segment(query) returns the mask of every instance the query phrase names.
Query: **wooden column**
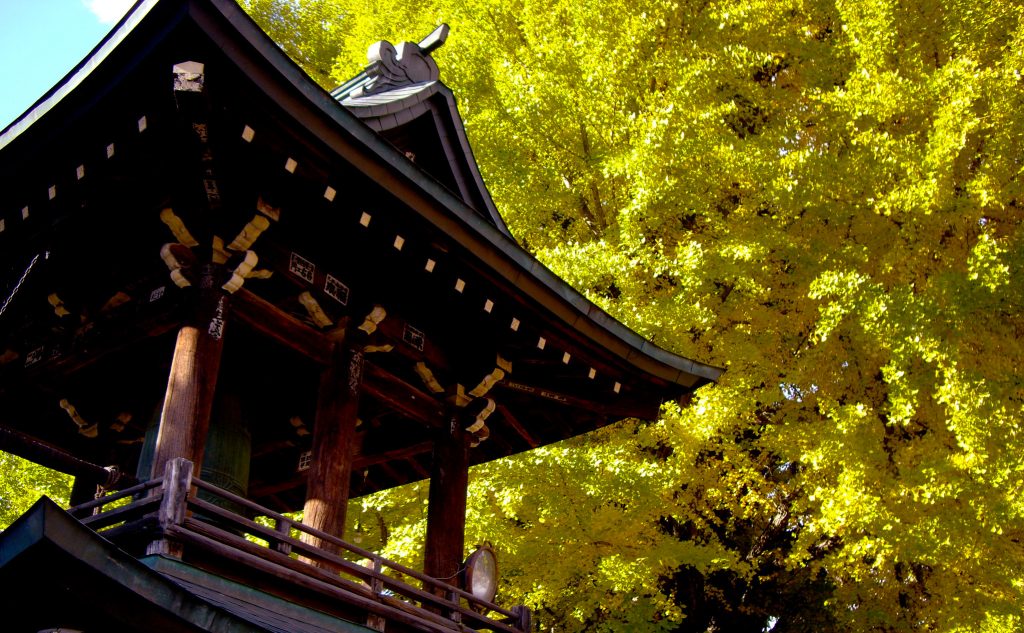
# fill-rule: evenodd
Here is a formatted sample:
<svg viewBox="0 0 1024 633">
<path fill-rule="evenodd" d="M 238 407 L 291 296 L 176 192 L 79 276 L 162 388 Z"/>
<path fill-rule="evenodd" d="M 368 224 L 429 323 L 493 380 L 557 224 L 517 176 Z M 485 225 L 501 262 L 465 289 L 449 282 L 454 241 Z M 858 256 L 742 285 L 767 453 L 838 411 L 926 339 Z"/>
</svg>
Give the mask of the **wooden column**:
<svg viewBox="0 0 1024 633">
<path fill-rule="evenodd" d="M 443 580 L 453 585 L 458 583 L 457 575 L 464 559 L 465 521 L 467 498 L 469 455 L 468 440 L 460 415 L 462 411 L 453 404 L 449 408 L 448 423 L 445 428 L 437 432 L 434 447 L 429 493 L 429 500 L 424 558 L 424 574 Z"/>
<path fill-rule="evenodd" d="M 332 362 L 321 375 L 316 416 L 313 431 L 311 464 L 307 476 L 307 490 L 303 518 L 304 524 L 340 538 L 343 537 L 354 453 L 354 441 L 363 371 L 363 353 L 339 342 L 335 347 Z M 336 553 L 337 548 L 307 534 L 302 534 L 302 541 Z"/>
<path fill-rule="evenodd" d="M 221 277 L 219 265 L 207 264 L 200 269 L 198 281 L 198 299 L 193 322 L 186 324 L 179 330 L 163 405 L 151 472 L 153 478 L 163 475 L 167 462 L 178 457 L 185 458 L 195 464 L 201 464 L 213 403 L 214 393 L 223 350 L 223 337 L 228 309 L 228 297 L 215 282 Z"/>
<path fill-rule="evenodd" d="M 193 60 L 172 65 L 173 89 L 177 114 L 176 125 L 178 130 L 174 161 L 177 171 L 176 205 L 194 214 L 196 221 L 191 228 L 197 244 L 195 261 L 185 275 L 196 293 L 193 317 L 179 330 L 161 414 L 151 470 L 151 477 L 163 476 L 167 462 L 177 458 L 185 458 L 200 468 L 213 402 L 213 398 L 223 350 L 223 337 L 228 308 L 228 295 L 221 287 L 225 280 L 223 265 L 213 263 L 213 227 L 222 206 L 209 139 L 210 104 L 205 88 L 204 65 Z"/>
</svg>

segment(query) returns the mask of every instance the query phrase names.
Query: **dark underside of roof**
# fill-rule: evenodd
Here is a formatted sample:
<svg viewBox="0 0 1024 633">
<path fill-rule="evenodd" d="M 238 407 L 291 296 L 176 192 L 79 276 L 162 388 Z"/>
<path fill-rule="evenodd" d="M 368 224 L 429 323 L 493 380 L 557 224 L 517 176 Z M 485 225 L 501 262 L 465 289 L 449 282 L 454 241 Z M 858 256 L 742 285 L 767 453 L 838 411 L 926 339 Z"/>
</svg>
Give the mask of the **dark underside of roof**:
<svg viewBox="0 0 1024 633">
<path fill-rule="evenodd" d="M 486 423 L 491 435 L 471 452 L 475 464 L 571 437 L 627 417 L 654 418 L 662 401 L 684 395 L 718 377 L 719 370 L 670 354 L 627 330 L 548 271 L 485 218 L 313 84 L 233 3 L 222 0 L 166 0 L 142 3 L 84 65 L 0 137 L 0 300 L 10 300 L 0 315 L 0 424 L 90 461 L 134 471 L 144 435 L 160 410 L 177 329 L 186 319 L 194 290 L 175 287 L 160 256 L 162 245 L 176 240 L 162 211 L 169 208 L 207 249 L 214 234 L 228 244 L 257 218 L 268 226 L 251 246 L 270 279 L 250 278 L 229 302 L 219 393 L 239 398 L 251 441 L 250 497 L 281 511 L 301 506 L 304 481 L 298 459 L 309 447 L 320 375 L 327 360 L 323 346 L 334 328 L 358 325 L 378 305 L 388 312 L 376 331 L 358 342 L 367 352 L 351 493 L 357 495 L 424 478 L 431 471 L 431 433 L 445 424 L 444 400 L 459 384 L 472 391 L 502 364 L 512 369 L 468 410 L 471 418 L 495 403 Z M 181 142 L 183 126 L 172 88 L 172 66 L 184 61 L 202 61 L 209 100 L 208 129 L 220 207 L 214 215 L 201 210 L 205 179 Z M 327 319 L 318 323 L 309 310 L 311 298 Z"/>
</svg>

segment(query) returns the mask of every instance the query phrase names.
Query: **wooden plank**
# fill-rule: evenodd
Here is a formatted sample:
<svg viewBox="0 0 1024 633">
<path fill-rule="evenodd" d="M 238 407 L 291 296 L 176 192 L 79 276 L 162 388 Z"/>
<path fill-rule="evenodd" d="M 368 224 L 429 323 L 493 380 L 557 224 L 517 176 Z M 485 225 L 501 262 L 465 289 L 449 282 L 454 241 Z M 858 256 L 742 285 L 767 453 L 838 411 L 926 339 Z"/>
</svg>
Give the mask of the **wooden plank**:
<svg viewBox="0 0 1024 633">
<path fill-rule="evenodd" d="M 469 455 L 468 440 L 460 414 L 461 410 L 451 404 L 449 410 L 447 427 L 436 432 L 429 493 L 426 539 L 424 551 L 424 574 L 457 585 L 457 575 L 464 559 L 465 519 L 467 499 Z"/>
<path fill-rule="evenodd" d="M 155 478 L 163 475 L 166 464 L 173 459 L 180 457 L 201 465 L 223 349 L 223 339 L 229 306 L 228 296 L 218 287 L 217 280 L 223 276 L 223 267 L 215 264 L 203 264 L 198 281 L 199 293 L 194 322 L 185 325 L 179 330 L 165 394 L 151 472 L 151 477 Z"/>
<path fill-rule="evenodd" d="M 327 365 L 331 363 L 333 343 L 328 336 L 318 331 L 286 313 L 276 306 L 243 288 L 233 295 L 232 308 L 237 319 L 258 333 L 322 365 Z"/>
<path fill-rule="evenodd" d="M 342 343 L 335 347 L 334 361 L 322 372 L 312 442 L 312 458 L 307 477 L 307 491 L 303 511 L 303 522 L 316 529 L 341 538 L 344 531 L 353 459 L 356 446 L 354 441 L 360 395 L 363 380 L 364 356 L 362 352 Z M 332 552 L 339 551 L 336 545 L 304 532 L 303 541 Z"/>
</svg>

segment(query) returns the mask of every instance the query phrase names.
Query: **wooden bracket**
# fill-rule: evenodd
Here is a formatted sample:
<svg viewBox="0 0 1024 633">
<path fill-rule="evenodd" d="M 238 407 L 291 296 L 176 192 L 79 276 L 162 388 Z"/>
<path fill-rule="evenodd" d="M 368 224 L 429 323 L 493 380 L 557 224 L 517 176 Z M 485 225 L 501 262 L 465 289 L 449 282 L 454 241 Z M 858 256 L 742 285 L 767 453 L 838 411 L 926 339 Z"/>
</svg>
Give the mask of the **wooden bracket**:
<svg viewBox="0 0 1024 633">
<path fill-rule="evenodd" d="M 503 379 L 505 375 L 505 371 L 500 368 L 496 367 L 491 373 L 484 376 L 480 383 L 469 392 L 469 395 L 475 397 L 482 397 L 498 382 Z"/>
<path fill-rule="evenodd" d="M 433 392 L 439 394 L 445 391 L 444 387 L 438 382 L 430 368 L 423 362 L 417 362 L 414 367 L 414 370 L 427 387 L 429 389 Z"/>
<path fill-rule="evenodd" d="M 196 247 L 199 243 L 191 234 L 180 217 L 176 215 L 171 208 L 164 208 L 160 213 L 160 219 L 170 230 L 179 243 L 189 248 Z"/>
<path fill-rule="evenodd" d="M 61 318 L 70 315 L 70 311 L 66 309 L 64 303 L 55 292 L 47 297 L 48 302 L 54 309 L 56 315 Z"/>
<path fill-rule="evenodd" d="M 381 305 L 376 305 L 367 316 L 364 321 L 357 329 L 362 331 L 369 335 L 376 331 L 378 325 L 386 318 L 387 312 Z"/>
<path fill-rule="evenodd" d="M 463 385 L 457 383 L 454 388 L 450 393 L 447 399 L 457 407 L 463 408 L 469 405 L 473 400 L 472 396 L 467 394 Z"/>
<path fill-rule="evenodd" d="M 243 228 L 241 232 L 236 236 L 232 242 L 227 245 L 228 250 L 239 252 L 248 250 L 260 235 L 268 228 L 270 223 L 268 219 L 262 215 L 255 215 Z"/>
<path fill-rule="evenodd" d="M 298 299 L 301 305 L 305 308 L 313 323 L 320 328 L 324 328 L 334 324 L 333 320 L 325 313 L 320 305 L 309 291 L 304 291 L 299 295 Z"/>
<path fill-rule="evenodd" d="M 90 439 L 98 437 L 98 424 L 90 424 L 80 415 L 75 407 L 66 399 L 61 399 L 58 404 L 68 415 L 71 419 L 78 427 L 78 433 Z"/>
<path fill-rule="evenodd" d="M 222 285 L 222 289 L 231 294 L 239 290 L 258 260 L 255 251 L 247 250 L 241 258 L 238 264 L 231 273 L 229 279 Z"/>
</svg>

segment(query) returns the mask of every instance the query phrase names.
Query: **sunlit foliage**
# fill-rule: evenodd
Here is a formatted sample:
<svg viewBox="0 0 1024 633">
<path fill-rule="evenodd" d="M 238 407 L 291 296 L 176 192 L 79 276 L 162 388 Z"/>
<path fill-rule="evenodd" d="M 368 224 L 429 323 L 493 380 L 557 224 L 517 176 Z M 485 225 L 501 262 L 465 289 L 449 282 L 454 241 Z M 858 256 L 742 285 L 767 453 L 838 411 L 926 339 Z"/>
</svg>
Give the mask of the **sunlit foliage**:
<svg viewBox="0 0 1024 633">
<path fill-rule="evenodd" d="M 287 6 L 299 28 L 320 34 L 328 22 L 337 51 L 320 48 L 329 58 L 300 57 L 317 77 L 328 66 L 336 83 L 360 70 L 366 45 L 378 39 L 414 41 L 444 20 L 454 33 L 437 55 L 443 78 L 455 91 L 488 186 L 519 241 L 559 274 L 625 323 L 673 351 L 729 368 L 719 386 L 702 391 L 687 410 L 669 409 L 653 424 L 635 423 L 479 468 L 472 475 L 470 540 L 489 540 L 500 549 L 508 599 L 528 601 L 555 630 L 702 630 L 1011 631 L 1024 622 L 1024 444 L 1022 436 L 1022 152 L 1024 145 L 1024 7 L 1009 0 L 725 0 L 713 2 L 631 0 L 425 0 L 406 2 L 250 0 L 257 19 Z M 352 512 L 358 531 L 395 554 L 414 556 L 425 495 L 422 485 L 365 500 Z"/>
<path fill-rule="evenodd" d="M 453 38 L 437 55 L 447 82 L 455 88 L 486 180 L 518 238 L 553 269 L 627 323 L 667 347 L 730 369 L 720 386 L 701 394 L 690 409 L 480 468 L 473 474 L 471 536 L 500 546 L 509 593 L 523 597 L 560 628 L 731 628 L 801 630 L 813 624 L 857 630 L 1001 630 L 1020 625 L 1021 581 L 1020 329 L 1022 73 L 1021 8 L 1013 3 L 780 2 L 665 3 L 438 1 L 414 3 L 326 2 L 344 38 L 334 65 L 336 82 L 357 71 L 368 41 L 415 39 L 441 20 L 453 25 Z M 373 524 L 395 554 L 412 554 L 423 527 L 414 521 L 426 497 L 419 487 L 363 502 L 359 526 Z"/>
<path fill-rule="evenodd" d="M 7 527 L 42 496 L 47 496 L 62 506 L 67 506 L 71 491 L 72 477 L 50 470 L 11 454 L 0 452 L 0 525 L 0 529 Z"/>
</svg>

